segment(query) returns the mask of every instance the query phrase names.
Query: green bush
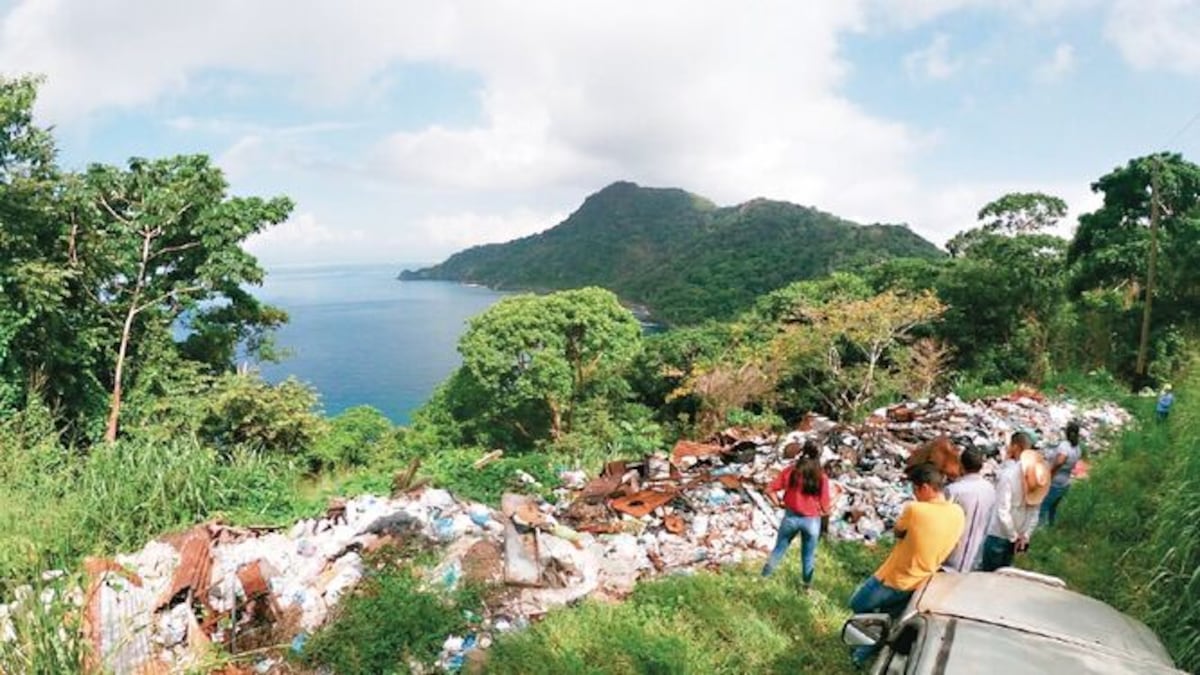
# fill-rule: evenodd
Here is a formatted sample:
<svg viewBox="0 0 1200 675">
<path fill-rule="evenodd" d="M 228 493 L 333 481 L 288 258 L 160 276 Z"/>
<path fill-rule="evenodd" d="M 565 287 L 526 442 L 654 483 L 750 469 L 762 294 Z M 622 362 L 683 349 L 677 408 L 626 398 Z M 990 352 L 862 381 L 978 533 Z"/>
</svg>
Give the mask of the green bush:
<svg viewBox="0 0 1200 675">
<path fill-rule="evenodd" d="M 428 665 L 436 659 L 447 635 L 463 635 L 469 627 L 467 613 L 478 613 L 479 599 L 471 588 L 449 593 L 431 588 L 423 581 L 418 570 L 407 564 L 398 567 L 390 561 L 380 562 L 368 560 L 366 578 L 336 611 L 335 618 L 305 643 L 302 660 L 312 666 L 320 666 L 345 675 L 374 675 L 378 673 L 411 672 L 416 664 Z"/>
<path fill-rule="evenodd" d="M 311 469 L 317 470 L 366 466 L 397 452 L 396 430 L 388 418 L 375 408 L 365 405 L 351 408 L 329 420 L 328 429 L 313 443 L 308 455 Z"/>
</svg>

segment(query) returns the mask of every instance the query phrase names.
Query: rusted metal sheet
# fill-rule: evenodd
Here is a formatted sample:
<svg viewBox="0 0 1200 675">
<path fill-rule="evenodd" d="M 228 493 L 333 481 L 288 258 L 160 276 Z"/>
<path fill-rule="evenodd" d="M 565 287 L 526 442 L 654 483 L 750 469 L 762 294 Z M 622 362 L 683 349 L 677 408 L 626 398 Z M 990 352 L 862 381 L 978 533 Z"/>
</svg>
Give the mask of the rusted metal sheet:
<svg viewBox="0 0 1200 675">
<path fill-rule="evenodd" d="M 657 491 L 653 490 L 644 490 L 635 494 L 614 499 L 610 502 L 610 506 L 616 510 L 638 518 L 642 517 L 652 512 L 659 507 L 668 503 L 677 496 L 678 490 Z"/>
<path fill-rule="evenodd" d="M 84 664 L 85 673 L 166 673 L 166 667 L 155 659 L 151 638 L 154 600 L 144 586 L 140 577 L 108 559 L 90 558 L 83 563 L 89 581 L 85 601 L 84 634 L 92 648 Z"/>
<path fill-rule="evenodd" d="M 671 459 L 671 463 L 677 466 L 681 465 L 685 457 L 692 457 L 696 459 L 702 459 L 715 456 L 719 456 L 723 451 L 722 446 L 694 442 L 692 441 L 681 440 L 675 446 L 672 452 Z"/>
<path fill-rule="evenodd" d="M 170 543 L 180 552 L 180 564 L 176 569 L 169 588 L 158 601 L 156 609 L 170 605 L 173 601 L 190 590 L 193 596 L 202 599 L 207 597 L 212 559 L 212 535 L 207 524 L 196 526 Z"/>
</svg>

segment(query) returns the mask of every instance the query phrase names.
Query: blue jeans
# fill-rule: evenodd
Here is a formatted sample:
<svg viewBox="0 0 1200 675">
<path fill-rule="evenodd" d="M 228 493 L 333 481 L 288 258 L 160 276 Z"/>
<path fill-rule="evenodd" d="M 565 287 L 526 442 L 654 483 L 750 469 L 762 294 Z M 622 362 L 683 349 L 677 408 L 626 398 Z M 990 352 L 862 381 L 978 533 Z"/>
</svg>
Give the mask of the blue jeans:
<svg viewBox="0 0 1200 675">
<path fill-rule="evenodd" d="M 988 535 L 983 546 L 983 556 L 981 570 L 987 572 L 992 572 L 1002 567 L 1011 566 L 1013 561 L 1015 550 L 1015 544 L 1002 537 Z"/>
<path fill-rule="evenodd" d="M 850 609 L 857 614 L 877 612 L 884 612 L 897 619 L 906 607 L 914 591 L 903 591 L 887 586 L 875 576 L 871 576 L 861 584 L 852 596 L 849 602 Z M 866 664 L 882 647 L 882 642 L 874 646 L 865 646 L 855 647 L 853 653 L 854 663 L 859 666 Z"/>
<path fill-rule="evenodd" d="M 820 533 L 821 520 L 819 516 L 807 517 L 787 510 L 780 523 L 775 547 L 762 571 L 763 577 L 771 575 L 783 558 L 793 539 L 799 534 L 801 538 L 802 570 L 802 580 L 805 585 L 811 584 L 815 569 L 815 556 Z"/>
<path fill-rule="evenodd" d="M 1053 526 L 1056 519 L 1056 514 L 1059 503 L 1067 493 L 1070 487 L 1069 483 L 1062 485 L 1052 484 L 1052 485 L 1041 505 L 1039 515 L 1039 523 L 1048 526 Z"/>
</svg>

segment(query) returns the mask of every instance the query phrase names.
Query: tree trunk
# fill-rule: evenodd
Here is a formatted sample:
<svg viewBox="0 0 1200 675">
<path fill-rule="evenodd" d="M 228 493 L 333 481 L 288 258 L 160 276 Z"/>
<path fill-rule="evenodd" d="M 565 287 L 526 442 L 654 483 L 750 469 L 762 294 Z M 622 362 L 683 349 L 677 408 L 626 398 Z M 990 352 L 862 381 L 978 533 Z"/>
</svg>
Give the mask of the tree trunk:
<svg viewBox="0 0 1200 675">
<path fill-rule="evenodd" d="M 139 304 L 145 280 L 147 267 L 150 256 L 150 243 L 157 234 L 157 230 L 147 230 L 143 233 L 143 242 L 138 274 L 124 323 L 114 371 L 114 379 L 109 412 L 104 439 L 108 444 L 116 441 L 122 398 L 122 384 L 124 367 L 135 319 L 141 308 Z"/>
<path fill-rule="evenodd" d="M 124 323 L 114 374 L 114 381 L 105 435 L 105 441 L 110 443 L 116 440 L 120 410 L 122 401 L 122 384 L 124 364 L 131 335 L 133 323 L 137 313 L 136 294 L 133 302 L 130 307 Z"/>
<path fill-rule="evenodd" d="M 559 440 L 562 434 L 562 414 L 561 407 L 553 401 L 549 399 L 548 403 L 551 413 L 551 438 L 555 441 Z"/>
<path fill-rule="evenodd" d="M 1152 307 L 1152 300 L 1155 282 L 1157 251 L 1157 241 L 1160 197 L 1159 192 L 1159 165 L 1156 157 L 1152 166 L 1152 179 L 1149 253 L 1143 317 L 1136 363 L 1136 371 L 1139 382 L 1135 382 L 1135 391 L 1146 384 L 1148 349 L 1151 325 Z"/>
</svg>

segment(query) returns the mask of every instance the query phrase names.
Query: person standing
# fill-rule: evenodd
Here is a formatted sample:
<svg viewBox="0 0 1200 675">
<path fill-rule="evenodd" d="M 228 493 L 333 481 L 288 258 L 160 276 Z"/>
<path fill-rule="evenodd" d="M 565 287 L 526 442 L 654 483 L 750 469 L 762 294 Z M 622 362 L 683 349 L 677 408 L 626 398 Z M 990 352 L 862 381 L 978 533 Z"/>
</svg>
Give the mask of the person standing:
<svg viewBox="0 0 1200 675">
<path fill-rule="evenodd" d="M 1165 421 L 1168 417 L 1174 402 L 1174 396 L 1171 384 L 1168 383 L 1163 386 L 1162 392 L 1156 404 L 1156 417 L 1158 421 Z"/>
<path fill-rule="evenodd" d="M 775 547 L 762 571 L 762 577 L 770 576 L 782 560 L 792 541 L 798 534 L 801 538 L 802 580 L 805 590 L 811 587 L 815 569 L 816 550 L 821 531 L 822 518 L 830 512 L 830 482 L 819 463 L 820 450 L 810 439 L 805 444 L 795 463 L 786 469 L 769 485 L 766 495 L 768 500 L 777 507 L 783 507 L 785 511 L 780 523 Z M 780 491 L 784 494 L 781 501 L 779 495 Z"/>
<path fill-rule="evenodd" d="M 997 477 L 996 501 L 985 538 L 981 570 L 992 571 L 1012 564 L 1015 553 L 1025 551 L 1037 523 L 1039 506 L 1050 488 L 1050 473 L 1044 457 L 1029 448 L 1033 445 L 1025 432 L 1016 432 L 1011 437 L 1006 456 L 1006 460 Z"/>
<path fill-rule="evenodd" d="M 916 501 L 907 504 L 895 524 L 894 532 L 898 541 L 883 564 L 859 586 L 850 599 L 849 606 L 855 613 L 886 612 L 896 617 L 903 611 L 914 591 L 937 572 L 960 539 L 965 526 L 965 516 L 961 507 L 946 500 L 943 494 L 944 477 L 934 465 L 926 463 L 912 468 L 909 473 Z M 854 661 L 861 666 L 877 651 L 877 647 L 856 647 Z"/>
<path fill-rule="evenodd" d="M 1052 475 L 1050 490 L 1040 506 L 1039 522 L 1051 528 L 1055 522 L 1057 509 L 1070 487 L 1073 470 L 1081 458 L 1082 454 L 1080 443 L 1080 427 L 1078 422 L 1072 421 L 1065 427 L 1065 439 L 1057 447 L 1049 459 Z"/>
<path fill-rule="evenodd" d="M 965 573 L 978 568 L 981 561 L 983 544 L 995 502 L 995 487 L 980 475 L 984 460 L 983 453 L 976 448 L 969 448 L 962 453 L 960 461 L 964 472 L 963 477 L 947 486 L 945 492 L 950 502 L 957 504 L 963 509 L 966 518 L 964 532 L 942 568 Z"/>
</svg>

